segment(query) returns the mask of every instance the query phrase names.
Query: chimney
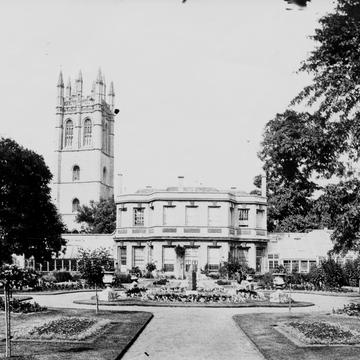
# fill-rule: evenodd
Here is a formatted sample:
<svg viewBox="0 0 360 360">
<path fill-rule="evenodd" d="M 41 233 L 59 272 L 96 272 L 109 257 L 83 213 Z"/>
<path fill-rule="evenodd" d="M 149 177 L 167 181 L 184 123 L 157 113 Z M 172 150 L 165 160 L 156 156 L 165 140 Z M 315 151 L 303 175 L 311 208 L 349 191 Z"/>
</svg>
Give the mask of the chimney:
<svg viewBox="0 0 360 360">
<path fill-rule="evenodd" d="M 118 174 L 118 188 L 119 194 L 120 196 L 123 192 L 123 174 L 119 173 L 121 174 Z"/>
<path fill-rule="evenodd" d="M 267 188 L 266 177 L 266 173 L 262 175 L 261 180 L 261 196 L 266 197 L 267 195 Z"/>
<path fill-rule="evenodd" d="M 182 189 L 184 186 L 184 176 L 178 176 L 178 187 Z"/>
</svg>

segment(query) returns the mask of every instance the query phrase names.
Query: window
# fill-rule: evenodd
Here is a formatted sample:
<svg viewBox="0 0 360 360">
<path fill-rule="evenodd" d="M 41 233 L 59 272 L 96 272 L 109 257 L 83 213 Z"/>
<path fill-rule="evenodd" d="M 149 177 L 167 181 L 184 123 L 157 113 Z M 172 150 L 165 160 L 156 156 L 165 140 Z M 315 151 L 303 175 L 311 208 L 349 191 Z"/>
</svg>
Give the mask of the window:
<svg viewBox="0 0 360 360">
<path fill-rule="evenodd" d="M 220 266 L 220 248 L 216 247 L 208 247 L 208 270 L 211 271 L 218 271 Z"/>
<path fill-rule="evenodd" d="M 75 165 L 73 168 L 72 176 L 72 180 L 75 181 L 81 180 L 80 179 L 80 169 L 78 165 Z"/>
<path fill-rule="evenodd" d="M 268 259 L 269 271 L 274 270 L 278 267 L 279 263 L 279 255 L 277 254 L 268 254 Z"/>
<path fill-rule="evenodd" d="M 106 167 L 103 167 L 103 182 L 106 183 L 107 179 L 107 171 Z"/>
<path fill-rule="evenodd" d="M 175 226 L 176 224 L 175 210 L 176 210 L 175 206 L 164 206 L 163 209 L 163 225 L 166 226 Z"/>
<path fill-rule="evenodd" d="M 127 250 L 126 246 L 119 246 L 118 249 L 118 260 L 120 265 L 126 265 L 127 263 L 127 255 L 126 250 Z"/>
<path fill-rule="evenodd" d="M 187 272 L 191 270 L 191 266 L 194 271 L 197 271 L 198 261 L 198 248 L 193 247 L 191 248 L 185 248 L 185 271 Z"/>
<path fill-rule="evenodd" d="M 285 266 L 286 272 L 290 273 L 291 271 L 291 261 L 289 260 L 284 260 L 283 263 L 284 268 Z"/>
<path fill-rule="evenodd" d="M 134 259 L 133 263 L 134 267 L 138 267 L 141 269 L 145 268 L 144 267 L 144 247 L 134 247 L 133 250 L 133 259 Z"/>
<path fill-rule="evenodd" d="M 198 207 L 188 206 L 186 208 L 186 225 L 189 226 L 199 226 L 199 209 Z"/>
<path fill-rule="evenodd" d="M 309 272 L 308 271 L 308 261 L 306 260 L 302 260 L 300 263 L 300 272 L 305 273 Z"/>
<path fill-rule="evenodd" d="M 219 207 L 208 207 L 208 226 L 221 226 L 221 208 Z"/>
<path fill-rule="evenodd" d="M 108 125 L 106 121 L 104 121 L 103 124 L 103 151 L 108 153 L 109 151 L 109 129 Z"/>
<path fill-rule="evenodd" d="M 92 135 L 92 124 L 90 119 L 86 119 L 84 122 L 83 135 L 83 144 L 84 146 L 88 146 L 91 145 Z"/>
<path fill-rule="evenodd" d="M 71 120 L 67 120 L 65 126 L 65 147 L 70 147 L 72 146 L 73 138 L 73 123 Z"/>
<path fill-rule="evenodd" d="M 309 270 L 310 270 L 315 267 L 316 267 L 316 261 L 310 260 L 309 263 Z"/>
<path fill-rule="evenodd" d="M 72 205 L 72 212 L 77 212 L 80 208 L 80 203 L 78 199 L 76 197 L 74 200 L 73 198 Z"/>
<path fill-rule="evenodd" d="M 133 216 L 134 214 L 133 221 L 134 226 L 144 226 L 144 208 L 134 208 L 133 211 L 134 209 Z"/>
<path fill-rule="evenodd" d="M 175 260 L 176 256 L 175 249 L 172 247 L 163 247 L 163 270 L 166 272 L 173 272 L 175 267 Z"/>
<path fill-rule="evenodd" d="M 265 211 L 263 210 L 256 210 L 256 226 L 257 228 L 261 228 L 264 227 Z"/>
<path fill-rule="evenodd" d="M 264 248 L 256 247 L 256 272 L 261 272 L 262 268 L 262 260 L 264 256 L 265 250 Z"/>
<path fill-rule="evenodd" d="M 239 209 L 239 221 L 247 221 L 249 218 L 249 209 Z"/>
<path fill-rule="evenodd" d="M 292 263 L 292 272 L 299 272 L 299 261 L 297 260 L 293 260 Z"/>
</svg>

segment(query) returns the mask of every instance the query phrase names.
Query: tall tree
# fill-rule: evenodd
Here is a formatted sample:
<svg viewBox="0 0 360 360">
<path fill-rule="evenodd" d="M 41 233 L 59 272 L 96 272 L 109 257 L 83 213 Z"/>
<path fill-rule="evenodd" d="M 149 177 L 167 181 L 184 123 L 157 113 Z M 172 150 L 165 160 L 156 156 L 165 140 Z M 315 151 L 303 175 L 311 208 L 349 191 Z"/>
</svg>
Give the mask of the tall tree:
<svg viewBox="0 0 360 360">
<path fill-rule="evenodd" d="M 65 228 L 51 200 L 49 183 L 52 176 L 42 157 L 34 152 L 24 148 L 11 139 L 0 138 L 0 263 L 10 262 L 12 254 L 24 255 L 27 257 L 34 256 L 38 261 L 49 260 L 54 253 L 58 253 L 66 242 L 60 237 Z"/>
<path fill-rule="evenodd" d="M 264 163 L 264 169 L 267 173 L 268 187 L 268 207 L 269 211 L 268 224 L 269 231 L 303 231 L 311 227 L 317 227 L 316 220 L 312 213 L 314 192 L 320 188 L 315 179 L 321 177 L 329 178 L 335 174 L 342 175 L 345 170 L 344 164 L 340 161 L 340 156 L 347 149 L 343 142 L 346 135 L 342 130 L 342 123 L 327 122 L 324 118 L 316 114 L 302 113 L 288 110 L 281 114 L 277 114 L 275 118 L 267 123 L 265 129 L 259 157 Z M 255 185 L 259 182 L 256 178 Z"/>
<path fill-rule="evenodd" d="M 110 234 L 115 230 L 116 226 L 116 205 L 113 197 L 108 199 L 101 199 L 99 202 L 91 201 L 89 206 L 85 205 L 81 206 L 77 213 L 76 220 L 79 223 L 86 222 L 86 226 L 85 230 L 90 233 L 105 233 Z"/>
<path fill-rule="evenodd" d="M 326 119 L 340 121 L 344 123 L 343 131 L 347 133 L 347 143 L 350 156 L 359 158 L 360 140 L 360 119 L 358 106 L 360 98 L 360 0 L 337 0 L 335 11 L 319 19 L 320 26 L 312 37 L 318 45 L 301 67 L 300 71 L 313 75 L 312 83 L 304 88 L 293 101 L 293 105 L 303 101 L 312 106 Z"/>
</svg>

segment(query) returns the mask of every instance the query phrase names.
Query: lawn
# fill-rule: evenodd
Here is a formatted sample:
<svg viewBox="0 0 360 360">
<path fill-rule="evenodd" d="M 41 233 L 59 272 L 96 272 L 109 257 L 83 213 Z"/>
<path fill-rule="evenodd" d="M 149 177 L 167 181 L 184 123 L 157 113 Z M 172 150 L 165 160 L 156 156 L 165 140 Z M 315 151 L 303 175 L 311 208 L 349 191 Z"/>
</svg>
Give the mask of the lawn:
<svg viewBox="0 0 360 360">
<path fill-rule="evenodd" d="M 108 360 L 119 359 L 123 355 L 152 317 L 150 312 L 109 311 L 102 311 L 96 316 L 94 310 L 72 309 L 52 309 L 43 313 L 17 314 L 12 314 L 12 326 L 14 337 L 12 343 L 12 351 L 14 359 L 33 360 L 68 359 L 83 360 L 100 359 Z M 5 354 L 4 330 L 4 313 L 0 312 L 0 358 Z"/>
<path fill-rule="evenodd" d="M 333 344 L 345 337 L 346 333 L 337 329 L 349 329 L 352 331 L 360 331 L 360 322 L 358 318 L 320 313 L 303 314 L 295 313 L 264 314 L 235 315 L 233 318 L 236 323 L 246 334 L 253 342 L 264 356 L 267 360 L 309 359 L 330 360 L 347 359 L 352 360 L 359 359 L 360 346 Z M 331 345 L 317 345 L 304 342 L 304 336 L 299 336 L 300 331 L 308 332 L 309 328 L 308 324 L 313 324 L 311 333 L 312 341 L 316 334 L 321 341 L 324 332 L 328 332 L 332 336 Z M 294 331 L 287 332 L 289 323 L 294 326 Z M 322 323 L 321 327 L 317 326 Z"/>
</svg>

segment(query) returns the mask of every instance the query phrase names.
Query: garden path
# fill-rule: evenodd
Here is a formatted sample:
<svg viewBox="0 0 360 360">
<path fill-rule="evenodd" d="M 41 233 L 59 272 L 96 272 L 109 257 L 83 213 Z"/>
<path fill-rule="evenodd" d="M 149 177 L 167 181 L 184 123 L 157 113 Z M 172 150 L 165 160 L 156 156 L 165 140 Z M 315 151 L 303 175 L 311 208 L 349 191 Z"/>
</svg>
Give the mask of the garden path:
<svg viewBox="0 0 360 360">
<path fill-rule="evenodd" d="M 288 309 L 264 308 L 177 308 L 167 307 L 107 306 L 106 310 L 139 310 L 152 312 L 154 317 L 125 355 L 124 360 L 161 359 L 194 359 L 198 360 L 239 359 L 256 360 L 264 359 L 253 344 L 242 331 L 235 324 L 232 319 L 233 315 L 242 313 L 281 312 L 288 312 Z M 293 294 L 294 300 L 310 301 L 316 304 L 312 308 L 299 308 L 295 311 L 329 311 L 351 301 L 351 298 L 301 294 Z M 89 299 L 94 293 L 73 293 L 75 294 L 51 295 L 34 295 L 34 300 L 49 307 L 78 307 L 85 308 L 90 306 L 73 304 L 73 300 L 80 300 Z"/>
</svg>

